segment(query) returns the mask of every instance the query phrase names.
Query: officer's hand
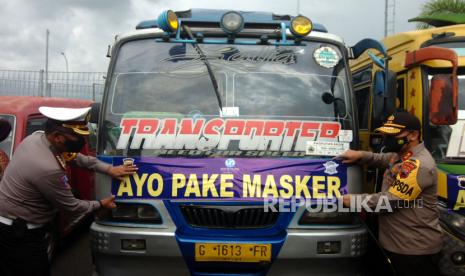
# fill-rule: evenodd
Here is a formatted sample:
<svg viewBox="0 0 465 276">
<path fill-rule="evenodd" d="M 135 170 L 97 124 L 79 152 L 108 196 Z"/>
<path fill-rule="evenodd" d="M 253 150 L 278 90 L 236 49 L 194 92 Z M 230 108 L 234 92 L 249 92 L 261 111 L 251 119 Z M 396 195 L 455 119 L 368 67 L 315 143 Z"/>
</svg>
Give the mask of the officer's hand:
<svg viewBox="0 0 465 276">
<path fill-rule="evenodd" d="M 115 200 L 115 196 L 113 195 L 110 197 L 108 197 L 100 200 L 100 202 L 102 206 L 102 208 L 107 209 L 115 209 L 116 207 Z"/>
<path fill-rule="evenodd" d="M 109 168 L 107 172 L 111 177 L 116 178 L 120 180 L 124 180 L 124 176 L 129 175 L 131 175 L 137 172 L 138 169 L 137 166 L 133 165 L 121 165 L 119 166 L 113 166 Z"/>
<path fill-rule="evenodd" d="M 350 196 L 351 195 L 347 194 L 342 197 L 343 205 L 345 207 L 350 207 Z"/>
<path fill-rule="evenodd" d="M 359 161 L 362 157 L 362 151 L 348 150 L 335 157 L 335 159 L 341 159 L 342 161 L 342 163 L 349 164 L 355 163 L 355 162 Z"/>
</svg>

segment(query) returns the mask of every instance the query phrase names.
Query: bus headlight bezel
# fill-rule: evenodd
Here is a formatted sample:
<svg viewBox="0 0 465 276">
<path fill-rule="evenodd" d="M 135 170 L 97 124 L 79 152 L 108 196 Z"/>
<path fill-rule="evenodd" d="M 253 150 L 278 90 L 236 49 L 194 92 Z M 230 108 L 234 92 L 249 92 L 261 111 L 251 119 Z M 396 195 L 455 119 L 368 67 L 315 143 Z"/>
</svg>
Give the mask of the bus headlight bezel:
<svg viewBox="0 0 465 276">
<path fill-rule="evenodd" d="M 102 215 L 98 216 L 98 220 L 101 221 L 113 222 L 122 223 L 130 223 L 153 224 L 162 224 L 162 219 L 160 214 L 156 207 L 152 205 L 144 203 L 140 203 L 116 202 L 117 208 L 110 210 Z"/>
<path fill-rule="evenodd" d="M 304 16 L 300 15 L 293 18 L 290 23 L 290 30 L 293 35 L 301 37 L 307 36 L 312 30 L 313 28 L 313 24 L 311 20 Z"/>
<path fill-rule="evenodd" d="M 242 15 L 239 12 L 235 11 L 230 11 L 223 14 L 220 21 L 220 25 L 223 31 L 228 34 L 232 34 L 239 33 L 244 27 L 244 19 Z"/>
<path fill-rule="evenodd" d="M 158 26 L 159 28 L 168 33 L 173 33 L 177 31 L 179 27 L 179 20 L 176 14 L 173 10 L 168 10 L 163 12 L 159 15 L 159 16 L 157 20 Z"/>
<path fill-rule="evenodd" d="M 302 214 L 298 222 L 299 226 L 332 226 L 330 227 L 348 226 L 352 227 L 354 226 L 358 226 L 362 224 L 362 221 L 359 213 L 349 212 L 312 212 L 305 210 Z"/>
</svg>

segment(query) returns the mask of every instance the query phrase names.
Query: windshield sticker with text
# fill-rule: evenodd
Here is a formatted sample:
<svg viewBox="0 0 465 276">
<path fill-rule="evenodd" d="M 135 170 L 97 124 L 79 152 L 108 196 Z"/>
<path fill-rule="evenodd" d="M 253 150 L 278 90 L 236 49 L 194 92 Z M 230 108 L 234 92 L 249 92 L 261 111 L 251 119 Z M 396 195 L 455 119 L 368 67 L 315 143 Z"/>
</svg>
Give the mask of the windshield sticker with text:
<svg viewBox="0 0 465 276">
<path fill-rule="evenodd" d="M 338 122 L 263 120 L 224 119 L 218 118 L 209 120 L 188 118 L 180 120 L 172 118 L 159 119 L 151 118 L 123 118 L 120 124 L 121 132 L 117 144 L 117 149 L 177 149 L 200 150 L 204 151 L 213 149 L 224 150 L 229 150 L 233 143 L 238 150 L 243 151 L 259 150 L 264 151 L 287 151 L 306 152 L 308 141 L 320 141 L 337 142 L 341 126 Z"/>
<path fill-rule="evenodd" d="M 260 49 L 257 51 L 247 51 L 238 49 L 234 47 L 225 47 L 220 49 L 210 50 L 204 50 L 205 57 L 202 56 L 195 52 L 187 53 L 185 46 L 174 46 L 170 52 L 170 57 L 161 60 L 161 62 L 196 61 L 203 64 L 205 58 L 211 61 L 220 61 L 238 63 L 277 63 L 285 65 L 288 65 L 296 63 L 296 54 L 300 54 L 300 52 L 289 49 L 276 49 L 268 48 Z"/>
<path fill-rule="evenodd" d="M 315 50 L 314 53 L 314 58 L 317 63 L 321 66 L 325 68 L 331 68 L 335 67 L 338 63 L 341 57 L 339 55 L 336 50 L 331 47 L 325 46 L 326 47 L 321 47 Z"/>
</svg>

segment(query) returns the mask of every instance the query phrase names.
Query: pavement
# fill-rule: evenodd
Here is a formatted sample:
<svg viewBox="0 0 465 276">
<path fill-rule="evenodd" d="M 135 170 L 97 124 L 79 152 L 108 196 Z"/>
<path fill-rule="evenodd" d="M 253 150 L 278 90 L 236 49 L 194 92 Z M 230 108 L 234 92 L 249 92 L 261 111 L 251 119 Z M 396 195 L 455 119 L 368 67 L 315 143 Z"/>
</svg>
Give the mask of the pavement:
<svg viewBox="0 0 465 276">
<path fill-rule="evenodd" d="M 97 276 L 93 273 L 93 269 L 90 245 L 90 235 L 88 226 L 86 227 L 81 227 L 81 229 L 77 229 L 67 237 L 64 240 L 61 247 L 52 261 L 52 276 Z"/>
</svg>

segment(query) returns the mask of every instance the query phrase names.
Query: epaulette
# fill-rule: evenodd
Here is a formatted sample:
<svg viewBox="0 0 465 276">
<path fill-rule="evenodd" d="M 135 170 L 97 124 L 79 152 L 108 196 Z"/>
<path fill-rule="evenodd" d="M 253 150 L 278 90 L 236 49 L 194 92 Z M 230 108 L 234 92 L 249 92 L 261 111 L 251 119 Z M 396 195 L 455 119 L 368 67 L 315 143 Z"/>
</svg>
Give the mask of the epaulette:
<svg viewBox="0 0 465 276">
<path fill-rule="evenodd" d="M 411 151 L 409 151 L 406 153 L 401 157 L 402 161 L 406 161 L 407 160 L 412 156 L 413 156 L 413 152 Z"/>
<path fill-rule="evenodd" d="M 54 156 L 57 161 L 57 162 L 61 168 L 65 171 L 66 171 L 66 161 L 62 156 L 54 147 L 50 145 L 49 149 L 50 149 Z"/>
</svg>

